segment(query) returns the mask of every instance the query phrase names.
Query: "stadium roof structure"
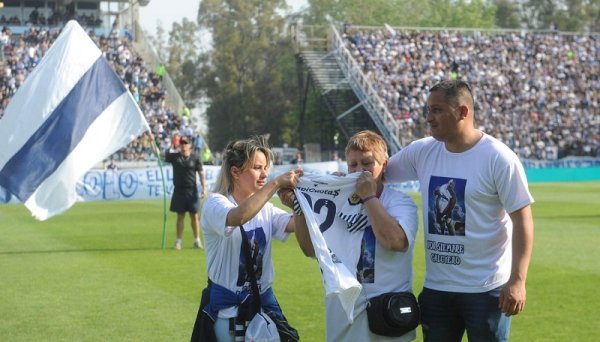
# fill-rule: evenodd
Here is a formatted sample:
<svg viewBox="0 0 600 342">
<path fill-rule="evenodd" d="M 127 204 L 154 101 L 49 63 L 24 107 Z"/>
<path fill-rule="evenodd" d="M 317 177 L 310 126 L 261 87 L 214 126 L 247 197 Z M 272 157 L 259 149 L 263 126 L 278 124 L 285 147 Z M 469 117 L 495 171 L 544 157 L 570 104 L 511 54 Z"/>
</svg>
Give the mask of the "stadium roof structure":
<svg viewBox="0 0 600 342">
<path fill-rule="evenodd" d="M 63 6 L 74 4 L 95 3 L 110 2 L 133 3 L 139 4 L 141 6 L 145 6 L 149 4 L 151 0 L 112 0 L 108 1 L 104 0 L 4 0 L 0 2 L 0 6 L 4 6 L 8 7 L 12 6 L 39 7 L 52 7 L 56 5 Z"/>
</svg>

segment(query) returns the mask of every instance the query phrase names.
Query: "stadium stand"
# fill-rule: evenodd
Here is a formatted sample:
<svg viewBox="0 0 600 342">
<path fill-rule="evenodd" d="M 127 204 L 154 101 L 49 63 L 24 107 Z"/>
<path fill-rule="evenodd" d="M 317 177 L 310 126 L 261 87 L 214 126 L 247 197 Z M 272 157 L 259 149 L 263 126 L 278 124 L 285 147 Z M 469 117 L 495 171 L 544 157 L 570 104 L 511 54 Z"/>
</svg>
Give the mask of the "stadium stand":
<svg viewBox="0 0 600 342">
<path fill-rule="evenodd" d="M 502 32 L 429 30 L 349 27 L 342 35 L 345 45 L 365 75 L 402 129 L 403 143 L 427 135 L 426 104 L 428 89 L 439 80 L 446 78 L 459 78 L 472 84 L 476 92 L 476 119 L 481 129 L 503 141 L 522 158 L 551 160 L 568 156 L 600 156 L 600 35 L 521 32 Z"/>
<path fill-rule="evenodd" d="M 428 88 L 443 78 L 460 78 L 472 84 L 476 90 L 477 110 L 476 118 L 481 129 L 502 140 L 522 158 L 551 160 L 568 156 L 600 156 L 600 35 L 521 32 L 460 31 L 346 27 L 343 35 L 343 46 L 376 91 L 367 96 L 380 98 L 391 114 L 396 134 L 403 145 L 426 134 L 425 105 Z M 143 58 L 134 51 L 131 34 L 114 26 L 104 34 L 89 33 L 130 90 L 146 117 L 161 149 L 166 149 L 177 136 L 190 135 L 197 141 L 203 141 L 189 115 L 182 115 L 167 104 L 164 78 L 155 70 L 150 70 Z M 96 27 L 102 23 L 92 12 L 70 13 L 35 13 L 32 8 L 26 21 L 17 17 L 1 18 L 6 24 L 0 33 L 0 121 L 11 98 L 51 45 L 66 19 L 76 18 L 89 27 Z M 148 136 L 143 136 L 112 156 L 118 162 L 140 162 L 153 160 Z M 11 30 L 19 26 L 18 34 Z"/>
</svg>

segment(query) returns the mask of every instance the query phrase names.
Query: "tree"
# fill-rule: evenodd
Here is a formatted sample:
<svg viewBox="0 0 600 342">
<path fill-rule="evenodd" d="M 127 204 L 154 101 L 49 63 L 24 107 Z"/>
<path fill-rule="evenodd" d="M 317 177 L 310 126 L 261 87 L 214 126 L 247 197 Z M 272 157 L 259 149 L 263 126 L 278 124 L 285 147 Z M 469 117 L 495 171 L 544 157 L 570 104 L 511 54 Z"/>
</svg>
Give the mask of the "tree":
<svg viewBox="0 0 600 342">
<path fill-rule="evenodd" d="M 495 19 L 496 7 L 487 1 L 479 0 L 428 0 L 430 12 L 427 15 L 421 22 L 419 26 L 428 27 L 470 28 L 495 28 Z"/>
<path fill-rule="evenodd" d="M 152 45 L 160 61 L 164 61 L 167 60 L 167 55 L 168 51 L 166 39 L 166 32 L 161 21 L 159 20 L 156 27 L 156 35 L 149 34 L 148 38 Z"/>
<path fill-rule="evenodd" d="M 498 27 L 502 28 L 511 29 L 515 29 L 520 28 L 520 16 L 519 18 L 520 11 L 517 5 L 514 1 L 510 0 L 495 0 L 494 3 L 496 7 L 496 18 L 495 22 Z"/>
<path fill-rule="evenodd" d="M 426 2 L 415 0 L 372 0 L 368 1 L 358 0 L 340 0 L 336 1 L 324 0 L 307 0 L 310 5 L 309 10 L 304 19 L 307 24 L 316 24 L 321 25 L 326 24 L 331 20 L 335 22 L 366 26 L 371 25 L 376 26 L 380 26 L 386 23 L 395 26 L 418 26 L 420 21 L 426 16 L 428 6 Z"/>
<path fill-rule="evenodd" d="M 523 21 L 528 29 L 553 29 L 556 24 L 555 22 L 557 9 L 557 2 L 553 0 L 527 0 L 523 5 Z"/>
<path fill-rule="evenodd" d="M 199 59 L 201 73 L 198 74 L 198 84 L 210 101 L 207 111 L 210 144 L 220 150 L 232 139 L 246 137 L 253 134 L 270 134 L 272 144 L 280 144 L 291 134 L 288 127 L 292 110 L 296 103 L 296 81 L 293 76 L 293 51 L 290 40 L 285 33 L 285 22 L 280 10 L 286 7 L 285 0 L 203 0 L 200 5 L 198 17 L 199 27 L 210 33 L 213 41 L 213 49 L 201 55 Z"/>
<path fill-rule="evenodd" d="M 600 1 L 593 0 L 589 0 L 586 6 L 586 13 L 588 13 L 589 17 L 588 27 L 588 31 L 593 32 L 600 32 Z"/>
<path fill-rule="evenodd" d="M 199 101 L 202 94 L 197 81 L 198 74 L 196 64 L 198 63 L 199 55 L 201 50 L 202 38 L 199 33 L 199 29 L 196 23 L 185 18 L 180 22 L 174 23 L 170 32 L 168 52 L 169 50 L 168 60 L 166 64 L 167 71 L 173 76 L 174 82 L 181 96 L 189 102 L 195 102 Z"/>
<path fill-rule="evenodd" d="M 415 27 L 437 27 L 490 28 L 495 27 L 495 6 L 484 0 L 373 0 L 369 1 L 359 0 L 340 0 L 336 1 L 324 0 L 308 0 L 310 8 L 305 18 L 306 23 L 313 24 L 327 24 L 328 18 L 336 22 L 365 26 L 380 26 L 386 23 L 392 26 Z"/>
<path fill-rule="evenodd" d="M 528 28 L 539 29 L 554 29 L 562 31 L 575 32 L 589 31 L 593 32 L 599 29 L 598 21 L 600 12 L 600 3 L 596 0 L 562 0 L 558 1 L 550 0 L 528 0 L 523 5 L 523 20 L 527 25 Z"/>
<path fill-rule="evenodd" d="M 575 32 L 579 32 L 583 31 L 586 27 L 588 20 L 591 19 L 587 10 L 586 1 L 582 0 L 565 0 L 566 9 L 563 7 L 559 12 L 557 16 L 557 20 L 558 28 L 562 31 Z"/>
</svg>

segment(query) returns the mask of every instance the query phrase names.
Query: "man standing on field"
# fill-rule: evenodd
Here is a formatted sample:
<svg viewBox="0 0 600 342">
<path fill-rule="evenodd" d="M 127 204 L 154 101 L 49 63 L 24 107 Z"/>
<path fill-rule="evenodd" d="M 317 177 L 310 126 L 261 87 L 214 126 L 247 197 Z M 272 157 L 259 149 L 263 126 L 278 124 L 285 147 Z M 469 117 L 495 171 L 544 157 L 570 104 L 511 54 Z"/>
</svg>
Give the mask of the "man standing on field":
<svg viewBox="0 0 600 342">
<path fill-rule="evenodd" d="M 530 206 L 533 202 L 522 165 L 513 151 L 496 139 L 476 129 L 474 125 L 474 99 L 469 85 L 461 81 L 442 81 L 430 89 L 427 118 L 432 136 L 414 141 L 389 159 L 385 177 L 390 183 L 419 179 L 423 203 L 426 258 L 426 275 L 423 290 L 419 296 L 422 316 L 423 337 L 426 342 L 460 342 L 466 329 L 469 341 L 508 341 L 511 316 L 518 314 L 523 310 L 526 298 L 525 284 L 532 250 L 534 225 Z M 437 195 L 438 203 L 450 184 L 449 199 L 452 206 L 443 211 L 435 207 Z M 429 215 L 432 211 L 440 216 Z"/>
<path fill-rule="evenodd" d="M 182 238 L 184 227 L 185 212 L 189 213 L 190 219 L 195 240 L 194 245 L 195 248 L 203 248 L 199 234 L 199 215 L 198 213 L 199 201 L 198 191 L 196 183 L 196 173 L 198 174 L 202 188 L 202 197 L 206 197 L 208 193 L 203 169 L 203 165 L 198 155 L 192 153 L 190 141 L 187 136 L 183 136 L 180 140 L 180 149 L 177 151 L 168 151 L 165 155 L 166 162 L 171 163 L 173 167 L 173 177 L 174 189 L 171 201 L 170 211 L 177 213 L 177 221 L 176 225 L 177 233 L 177 237 L 175 245 L 175 249 L 180 250 L 182 247 Z"/>
</svg>

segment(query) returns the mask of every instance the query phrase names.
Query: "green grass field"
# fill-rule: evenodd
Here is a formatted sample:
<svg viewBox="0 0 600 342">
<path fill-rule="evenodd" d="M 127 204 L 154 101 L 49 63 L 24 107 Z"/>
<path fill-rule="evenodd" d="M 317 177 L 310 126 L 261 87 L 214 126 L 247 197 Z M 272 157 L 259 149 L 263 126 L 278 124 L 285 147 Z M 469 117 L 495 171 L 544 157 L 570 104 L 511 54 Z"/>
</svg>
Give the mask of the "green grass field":
<svg viewBox="0 0 600 342">
<path fill-rule="evenodd" d="M 174 239 L 174 216 L 169 216 L 166 251 L 161 249 L 162 231 L 162 202 L 119 202 L 79 203 L 66 213 L 44 222 L 35 221 L 22 205 L 0 205 L 0 286 L 2 297 L 0 304 L 0 341 L 188 341 L 198 307 L 200 293 L 206 282 L 205 256 L 203 251 L 193 249 L 190 229 L 186 227 L 183 251 L 171 250 Z M 534 251 L 528 279 L 528 299 L 525 311 L 513 319 L 511 337 L 512 341 L 596 341 L 600 308 L 598 289 L 600 280 L 600 182 L 575 183 L 537 183 L 530 186 L 536 201 L 533 208 L 536 232 Z M 303 257 L 293 237 L 286 243 L 273 243 L 276 273 L 275 292 L 289 320 L 299 331 L 303 341 L 324 341 L 324 309 L 322 285 L 316 261 Z M 419 293 L 424 273 L 422 232 L 415 253 L 415 291 Z"/>
</svg>

